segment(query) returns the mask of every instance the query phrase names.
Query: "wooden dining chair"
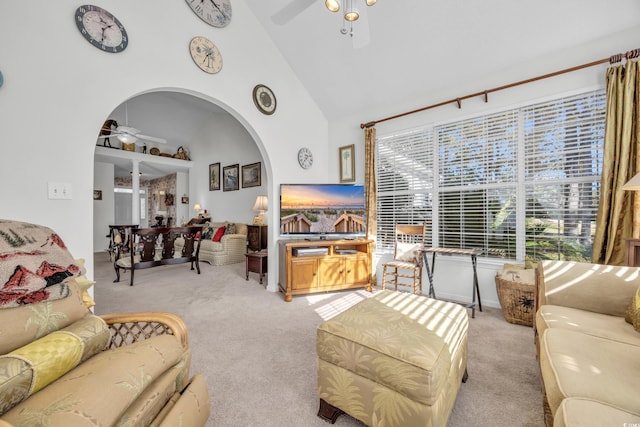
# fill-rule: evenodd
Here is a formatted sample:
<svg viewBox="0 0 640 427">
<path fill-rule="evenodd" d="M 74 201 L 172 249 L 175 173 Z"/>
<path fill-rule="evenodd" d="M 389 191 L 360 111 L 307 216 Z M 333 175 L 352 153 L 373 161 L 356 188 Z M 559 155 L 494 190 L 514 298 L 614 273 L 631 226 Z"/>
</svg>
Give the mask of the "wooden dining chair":
<svg viewBox="0 0 640 427">
<path fill-rule="evenodd" d="M 413 286 L 413 293 L 422 295 L 422 275 L 423 263 L 422 250 L 426 241 L 426 224 L 420 225 L 413 225 L 395 224 L 395 233 L 394 259 L 383 264 L 382 290 L 386 289 L 387 284 L 394 285 L 396 291 L 399 286 Z"/>
</svg>

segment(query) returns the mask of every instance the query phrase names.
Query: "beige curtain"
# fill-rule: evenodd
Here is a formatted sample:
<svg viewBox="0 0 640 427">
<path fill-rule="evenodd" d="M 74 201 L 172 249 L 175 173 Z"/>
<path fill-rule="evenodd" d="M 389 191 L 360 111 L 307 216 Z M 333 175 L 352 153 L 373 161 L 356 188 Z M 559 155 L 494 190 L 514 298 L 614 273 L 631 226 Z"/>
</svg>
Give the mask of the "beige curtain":
<svg viewBox="0 0 640 427">
<path fill-rule="evenodd" d="M 377 193 L 375 171 L 375 153 L 376 131 L 376 127 L 368 127 L 364 129 L 365 141 L 365 184 L 366 206 L 366 232 L 367 238 L 373 240 L 373 245 L 374 249 L 372 255 L 372 260 L 375 266 L 375 252 L 377 232 Z M 375 286 L 376 280 L 375 272 L 372 272 L 372 281 Z"/>
<path fill-rule="evenodd" d="M 640 195 L 630 191 L 624 191 L 620 188 L 640 170 L 638 157 L 639 149 L 639 129 L 640 110 L 637 105 L 640 100 L 640 78 L 637 61 L 628 61 L 625 65 L 611 66 L 606 73 L 607 97 L 603 167 L 601 183 L 601 193 L 597 216 L 592 256 L 592 262 L 613 265 L 625 265 L 625 238 L 640 237 Z"/>
</svg>

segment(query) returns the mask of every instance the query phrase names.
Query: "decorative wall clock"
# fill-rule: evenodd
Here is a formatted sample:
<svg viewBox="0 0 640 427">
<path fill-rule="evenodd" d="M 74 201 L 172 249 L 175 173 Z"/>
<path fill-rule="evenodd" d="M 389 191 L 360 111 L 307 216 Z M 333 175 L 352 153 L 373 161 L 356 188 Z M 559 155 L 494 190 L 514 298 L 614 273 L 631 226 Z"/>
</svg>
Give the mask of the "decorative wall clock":
<svg viewBox="0 0 640 427">
<path fill-rule="evenodd" d="M 272 90 L 268 87 L 264 85 L 260 84 L 255 86 L 253 90 L 253 100 L 258 110 L 265 114 L 270 115 L 274 113 L 276 109 L 277 103 L 275 96 Z"/>
<path fill-rule="evenodd" d="M 309 148 L 303 147 L 298 152 L 298 161 L 300 166 L 304 169 L 308 169 L 312 166 L 313 162 L 313 157 L 312 153 Z"/>
<path fill-rule="evenodd" d="M 190 53 L 193 60 L 198 67 L 207 73 L 214 74 L 220 71 L 222 67 L 222 57 L 217 47 L 211 41 L 206 38 L 201 36 L 197 36 L 192 39 L 190 43 Z"/>
<path fill-rule="evenodd" d="M 230 23 L 232 14 L 232 8 L 229 0 L 185 0 L 195 14 L 208 24 L 215 27 L 222 28 Z"/>
<path fill-rule="evenodd" d="M 85 39 L 94 46 L 106 52 L 115 53 L 123 51 L 128 46 L 128 36 L 124 27 L 117 18 L 107 11 L 97 6 L 91 5 L 84 5 L 77 8 L 75 12 L 75 19 L 78 29 Z"/>
</svg>

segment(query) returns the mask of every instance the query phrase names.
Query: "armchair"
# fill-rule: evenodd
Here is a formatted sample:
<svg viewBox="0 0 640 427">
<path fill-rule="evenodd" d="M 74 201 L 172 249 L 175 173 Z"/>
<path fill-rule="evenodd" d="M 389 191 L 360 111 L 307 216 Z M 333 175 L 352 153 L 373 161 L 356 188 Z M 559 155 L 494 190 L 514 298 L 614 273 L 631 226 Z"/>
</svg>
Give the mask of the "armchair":
<svg viewBox="0 0 640 427">
<path fill-rule="evenodd" d="M 49 228 L 20 222 L 0 220 L 0 356 L 0 426 L 22 425 L 85 426 L 126 424 L 137 425 L 167 425 L 204 426 L 210 412 L 209 396 L 206 383 L 202 375 L 189 376 L 191 353 L 186 325 L 180 318 L 170 313 L 132 313 L 97 316 L 91 313 L 83 296 L 92 283 L 84 275 L 83 265 L 72 257 L 61 238 Z"/>
</svg>

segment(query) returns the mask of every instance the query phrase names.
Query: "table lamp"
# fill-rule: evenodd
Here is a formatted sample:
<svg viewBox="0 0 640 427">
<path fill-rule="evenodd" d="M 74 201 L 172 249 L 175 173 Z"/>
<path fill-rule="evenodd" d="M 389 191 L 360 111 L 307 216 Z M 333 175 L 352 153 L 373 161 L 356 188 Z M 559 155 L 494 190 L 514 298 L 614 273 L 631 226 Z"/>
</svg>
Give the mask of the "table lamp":
<svg viewBox="0 0 640 427">
<path fill-rule="evenodd" d="M 254 225 L 265 225 L 265 213 L 268 209 L 268 200 L 267 196 L 259 195 L 256 199 L 255 203 L 252 209 L 254 211 L 259 211 L 260 213 L 254 217 L 253 222 Z"/>
</svg>

